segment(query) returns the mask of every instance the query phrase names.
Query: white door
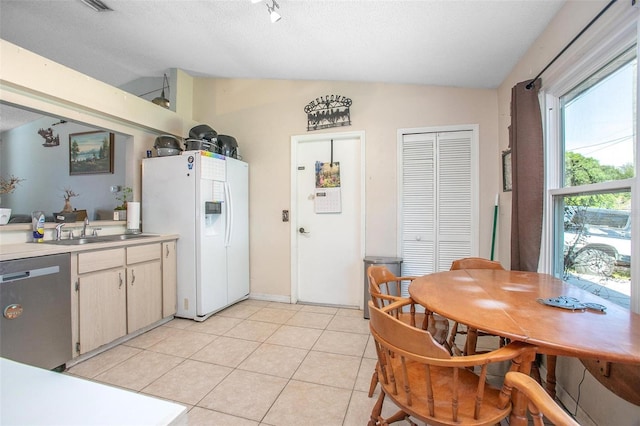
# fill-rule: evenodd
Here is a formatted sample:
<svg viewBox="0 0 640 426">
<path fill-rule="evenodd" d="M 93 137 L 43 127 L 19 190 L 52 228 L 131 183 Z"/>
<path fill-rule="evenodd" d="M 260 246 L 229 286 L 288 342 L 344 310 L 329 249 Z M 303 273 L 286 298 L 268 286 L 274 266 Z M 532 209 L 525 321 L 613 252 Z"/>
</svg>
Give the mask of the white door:
<svg viewBox="0 0 640 426">
<path fill-rule="evenodd" d="M 364 134 L 360 132 L 292 137 L 292 301 L 321 304 L 362 307 L 363 292 L 364 222 L 363 182 Z M 333 153 L 334 172 L 339 167 L 340 189 L 316 190 L 316 166 L 318 162 L 331 166 Z"/>
</svg>

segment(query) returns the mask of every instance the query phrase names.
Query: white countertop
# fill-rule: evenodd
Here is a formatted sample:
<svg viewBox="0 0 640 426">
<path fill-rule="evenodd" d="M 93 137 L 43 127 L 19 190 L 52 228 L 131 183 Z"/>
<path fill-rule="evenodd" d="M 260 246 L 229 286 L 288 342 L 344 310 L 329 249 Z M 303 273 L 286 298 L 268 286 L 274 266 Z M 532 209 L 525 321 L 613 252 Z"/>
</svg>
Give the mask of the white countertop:
<svg viewBox="0 0 640 426">
<path fill-rule="evenodd" d="M 116 425 L 120 426 L 157 425 L 188 425 L 187 408 L 179 404 L 126 390 L 31 366 L 0 358 L 0 422 L 3 426 L 70 425 Z"/>
<path fill-rule="evenodd" d="M 0 244 L 0 261 L 41 256 L 63 253 L 67 253 L 108 248 L 151 243 L 172 240 L 179 238 L 179 234 L 172 234 L 160 235 L 146 234 L 147 236 L 143 238 L 135 238 L 121 241 L 105 242 L 95 242 L 87 244 L 75 245 L 60 245 L 45 243 L 24 243 Z"/>
</svg>

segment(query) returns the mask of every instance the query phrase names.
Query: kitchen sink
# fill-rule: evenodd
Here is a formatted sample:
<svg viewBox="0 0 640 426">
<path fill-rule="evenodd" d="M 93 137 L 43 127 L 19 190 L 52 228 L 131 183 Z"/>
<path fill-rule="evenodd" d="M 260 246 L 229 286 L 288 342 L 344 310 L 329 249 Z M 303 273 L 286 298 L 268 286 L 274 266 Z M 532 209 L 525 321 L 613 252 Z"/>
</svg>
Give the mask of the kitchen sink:
<svg viewBox="0 0 640 426">
<path fill-rule="evenodd" d="M 56 240 L 51 240 L 43 241 L 46 243 L 58 245 L 82 245 L 90 243 L 100 243 L 121 241 L 154 236 L 147 234 L 119 234 L 115 235 L 94 236 L 70 239 Z"/>
<path fill-rule="evenodd" d="M 45 240 L 44 243 L 54 244 L 59 245 L 81 245 L 93 242 L 99 242 L 96 237 L 92 237 L 94 238 L 79 238 L 75 239 L 53 240 Z"/>
<path fill-rule="evenodd" d="M 111 235 L 95 237 L 96 238 L 101 239 L 104 241 L 113 241 L 126 240 L 140 238 L 149 237 L 154 235 L 142 234 L 119 234 L 117 235 Z"/>
</svg>

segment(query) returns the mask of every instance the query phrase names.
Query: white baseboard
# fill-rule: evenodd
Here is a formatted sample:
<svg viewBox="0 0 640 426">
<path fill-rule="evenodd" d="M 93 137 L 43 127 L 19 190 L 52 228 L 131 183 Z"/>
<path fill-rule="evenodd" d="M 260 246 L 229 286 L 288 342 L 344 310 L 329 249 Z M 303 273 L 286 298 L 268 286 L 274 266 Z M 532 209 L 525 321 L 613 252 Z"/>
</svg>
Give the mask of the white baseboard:
<svg viewBox="0 0 640 426">
<path fill-rule="evenodd" d="M 290 296 L 276 295 L 271 294 L 249 293 L 249 299 L 255 300 L 268 301 L 273 302 L 286 303 L 290 304 L 291 300 Z"/>
</svg>

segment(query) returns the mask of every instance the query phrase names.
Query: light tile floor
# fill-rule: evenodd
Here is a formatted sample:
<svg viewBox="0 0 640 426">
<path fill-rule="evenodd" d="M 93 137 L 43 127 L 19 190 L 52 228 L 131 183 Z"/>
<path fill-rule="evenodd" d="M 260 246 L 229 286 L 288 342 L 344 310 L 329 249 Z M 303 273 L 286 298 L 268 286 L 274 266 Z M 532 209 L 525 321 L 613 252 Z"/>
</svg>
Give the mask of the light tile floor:
<svg viewBox="0 0 640 426">
<path fill-rule="evenodd" d="M 72 367 L 66 373 L 177 402 L 187 406 L 189 425 L 366 425 L 379 391 L 371 398 L 367 397 L 371 376 L 376 362 L 375 347 L 362 311 L 340 308 L 246 300 L 224 310 L 202 322 L 183 319 L 176 319 Z M 394 413 L 393 405 L 386 400 L 383 415 Z M 496 380 L 500 380 L 502 372 L 497 372 Z"/>
</svg>

